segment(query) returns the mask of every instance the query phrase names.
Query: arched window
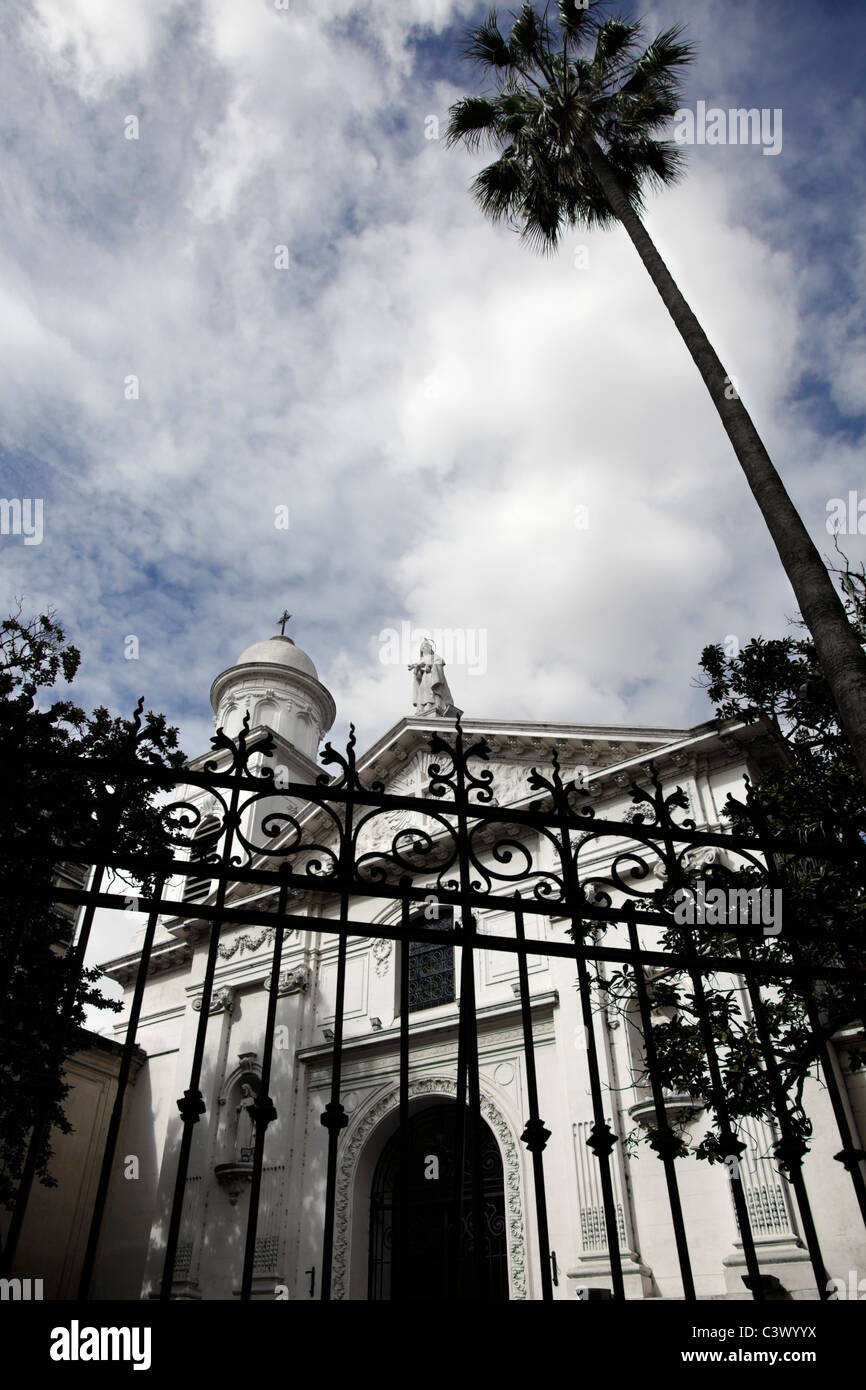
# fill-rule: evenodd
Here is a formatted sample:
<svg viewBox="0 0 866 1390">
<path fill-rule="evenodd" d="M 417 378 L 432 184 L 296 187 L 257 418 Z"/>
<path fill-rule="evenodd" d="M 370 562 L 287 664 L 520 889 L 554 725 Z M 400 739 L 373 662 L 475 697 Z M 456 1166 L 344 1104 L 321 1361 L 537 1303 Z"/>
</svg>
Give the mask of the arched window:
<svg viewBox="0 0 866 1390">
<path fill-rule="evenodd" d="M 454 947 L 450 942 L 441 945 L 425 942 L 409 942 L 408 999 L 408 1012 L 415 1012 L 455 1001 L 455 987 Z M 442 911 L 438 920 L 428 920 L 422 915 L 415 919 L 415 923 L 433 930 L 451 931 L 453 926 L 453 914 L 447 909 Z"/>
<path fill-rule="evenodd" d="M 221 834 L 221 827 L 215 817 L 209 817 L 199 827 L 194 835 L 191 856 L 192 861 L 205 859 L 215 850 Z M 212 874 L 203 863 L 201 873 L 187 876 L 182 898 L 186 902 L 201 902 L 207 897 L 211 887 Z"/>
</svg>

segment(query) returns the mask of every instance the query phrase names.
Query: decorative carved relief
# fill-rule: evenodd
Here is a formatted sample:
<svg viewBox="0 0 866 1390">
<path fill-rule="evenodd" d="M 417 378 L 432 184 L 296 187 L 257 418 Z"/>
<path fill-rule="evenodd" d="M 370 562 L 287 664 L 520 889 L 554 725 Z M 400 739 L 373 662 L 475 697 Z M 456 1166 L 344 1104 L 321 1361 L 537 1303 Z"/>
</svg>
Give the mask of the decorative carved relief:
<svg viewBox="0 0 866 1390">
<path fill-rule="evenodd" d="M 209 1015 L 213 1015 L 223 1010 L 229 1013 L 233 1010 L 236 991 L 233 987 L 225 986 L 213 991 L 208 1011 Z M 202 1007 L 203 995 L 198 995 L 192 1002 L 192 1006 L 195 1011 L 200 1012 Z"/>
<path fill-rule="evenodd" d="M 218 953 L 224 959 L 229 960 L 240 951 L 242 955 L 246 950 L 252 954 L 260 949 L 265 942 L 272 943 L 275 935 L 275 927 L 266 927 L 256 937 L 245 934 L 235 938 L 230 945 L 225 944 L 218 946 Z"/>
<path fill-rule="evenodd" d="M 618 817 L 621 821 L 631 823 L 641 816 L 648 825 L 654 824 L 654 814 L 652 802 L 648 800 L 630 804 Z M 692 813 L 692 797 L 682 788 L 685 801 L 685 806 L 681 809 L 684 816 Z M 634 776 L 624 773 L 617 776 L 614 780 L 622 783 L 627 782 L 630 786 Z"/>
<path fill-rule="evenodd" d="M 708 847 L 687 852 L 683 857 L 682 863 L 685 870 L 698 871 L 715 866 L 724 869 L 732 869 L 735 861 L 728 851 L 721 847 Z M 657 878 L 662 882 L 667 881 L 667 871 L 664 865 L 658 865 L 654 871 Z"/>
<path fill-rule="evenodd" d="M 683 865 L 685 869 L 696 870 L 702 869 L 712 866 L 728 869 L 733 868 L 733 861 L 731 856 L 723 847 L 712 847 L 701 850 L 695 850 L 686 854 L 683 859 Z"/>
<path fill-rule="evenodd" d="M 493 772 L 493 787 L 495 805 L 508 805 L 536 795 L 528 783 L 532 767 L 538 763 L 537 759 L 533 762 L 502 762 L 489 764 Z M 564 784 L 567 788 L 578 779 L 581 772 L 586 767 L 586 763 L 561 765 L 560 774 Z"/>
<path fill-rule="evenodd" d="M 492 765 L 493 777 L 492 786 L 496 803 L 502 805 L 521 800 L 530 795 L 531 791 L 528 781 L 531 765 L 520 763 L 499 763 Z"/>
<path fill-rule="evenodd" d="M 372 952 L 375 962 L 375 967 L 377 976 L 384 976 L 388 969 L 388 964 L 392 949 L 392 941 L 389 939 L 377 938 L 372 948 Z"/>
<path fill-rule="evenodd" d="M 310 974 L 309 968 L 303 964 L 282 971 L 278 978 L 278 998 L 292 993 L 306 991 L 309 982 Z M 270 973 L 264 980 L 263 985 L 265 990 L 269 992 L 271 985 Z"/>
<path fill-rule="evenodd" d="M 442 830 L 439 824 L 422 813 L 413 813 L 407 810 L 393 809 L 375 816 L 367 823 L 359 834 L 358 844 L 361 852 L 376 852 L 382 850 L 390 850 L 395 835 L 407 828 L 426 830 L 433 835 Z"/>
<path fill-rule="evenodd" d="M 339 1301 L 347 1298 L 347 1273 L 350 1200 L 358 1158 L 370 1135 L 386 1116 L 399 1106 L 399 1093 L 396 1088 L 375 1102 L 345 1138 L 341 1149 L 336 1195 L 332 1298 Z M 502 1156 L 504 1188 L 508 1226 L 510 1297 L 514 1300 L 526 1300 L 526 1242 L 520 1186 L 520 1154 L 511 1128 L 493 1102 L 481 1094 L 481 1113 L 497 1137 Z M 456 1081 L 449 1078 L 425 1077 L 409 1083 L 409 1096 L 456 1096 Z M 359 1238 L 364 1223 L 355 1221 L 355 1239 Z"/>
</svg>

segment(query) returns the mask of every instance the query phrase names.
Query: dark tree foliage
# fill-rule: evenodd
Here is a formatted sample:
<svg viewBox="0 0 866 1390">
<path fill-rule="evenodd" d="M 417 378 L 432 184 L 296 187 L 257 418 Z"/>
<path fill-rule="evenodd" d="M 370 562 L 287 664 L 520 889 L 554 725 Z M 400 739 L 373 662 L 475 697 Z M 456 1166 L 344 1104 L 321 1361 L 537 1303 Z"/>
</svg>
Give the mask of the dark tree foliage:
<svg viewBox="0 0 866 1390">
<path fill-rule="evenodd" d="M 122 771 L 136 761 L 154 767 L 180 767 L 184 762 L 175 731 L 160 714 L 123 720 L 101 706 L 88 715 L 66 697 L 46 703 L 45 696 L 61 677 L 68 684 L 76 675 L 81 657 L 51 612 L 25 619 L 20 611 L 0 623 L 0 763 L 5 771 L 0 786 L 0 1120 L 0 1202 L 11 1207 L 33 1134 L 39 1146 L 36 1174 L 45 1185 L 55 1185 L 50 1173 L 51 1131 L 71 1132 L 63 1107 L 69 1088 L 63 1079 L 63 1060 L 70 1048 L 81 1045 L 86 1008 L 95 1005 L 116 1010 L 121 1006 L 100 994 L 98 970 L 83 970 L 73 943 L 74 917 L 39 894 L 56 882 L 62 861 L 89 871 L 93 850 L 76 862 L 68 847 L 105 844 L 150 856 L 155 866 L 165 847 L 165 835 L 152 802 L 152 789 L 133 779 L 125 780 Z M 88 776 L 72 768 L 77 758 L 94 759 Z M 153 875 L 140 888 L 152 887 Z"/>
<path fill-rule="evenodd" d="M 854 968 L 863 972 L 863 984 L 816 982 L 808 992 L 790 984 L 762 989 L 763 1013 L 773 1061 L 769 1067 L 752 1004 L 730 977 L 705 976 L 705 989 L 731 1122 L 750 1117 L 773 1119 L 793 1150 L 806 1148 L 812 1128 L 801 1102 L 807 1077 L 819 1077 L 822 1052 L 830 1039 L 863 1018 L 866 1001 L 866 799 L 856 763 L 810 640 L 791 636 L 771 641 L 756 637 L 735 654 L 716 644 L 701 653 L 702 680 L 720 720 L 763 721 L 779 753 L 742 800 L 730 798 L 725 813 L 735 833 L 780 837 L 803 845 L 803 854 L 778 855 L 777 865 L 782 907 L 781 929 L 775 934 L 748 937 L 750 960 Z M 658 1077 L 666 1091 L 704 1103 L 711 1127 L 691 1150 L 682 1130 L 680 1152 L 721 1161 L 718 1113 L 692 979 L 684 970 L 662 971 L 649 981 Z M 710 864 L 691 871 L 686 880 L 693 888 L 699 877 L 709 887 L 750 889 L 765 881 L 756 869 L 727 870 Z M 738 957 L 738 927 L 729 923 L 688 933 L 699 954 Z M 862 639 L 866 636 L 866 577 L 846 569 L 841 581 L 849 620 Z M 603 985 L 607 1003 L 634 1015 L 635 983 L 626 970 Z M 688 946 L 683 928 L 673 926 L 663 934 L 663 944 L 678 952 Z M 848 1065 L 857 1070 L 866 1059 L 855 1047 L 848 1047 Z M 671 910 L 673 893 L 660 889 L 657 904 Z M 818 851 L 823 842 L 839 848 L 839 857 L 826 857 Z M 785 1167 L 785 1145 L 776 1154 Z"/>
</svg>

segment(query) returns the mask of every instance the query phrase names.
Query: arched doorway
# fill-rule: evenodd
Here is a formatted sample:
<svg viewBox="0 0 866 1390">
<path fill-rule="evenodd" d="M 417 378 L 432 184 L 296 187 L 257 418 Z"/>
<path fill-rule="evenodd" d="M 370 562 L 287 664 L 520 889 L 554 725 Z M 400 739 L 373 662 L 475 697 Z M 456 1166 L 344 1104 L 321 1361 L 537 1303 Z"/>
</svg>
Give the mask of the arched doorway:
<svg viewBox="0 0 866 1390">
<path fill-rule="evenodd" d="M 394 1253 L 397 1224 L 401 1211 L 400 1166 L 403 1140 L 399 1130 L 388 1140 L 377 1163 L 371 1188 L 368 1299 L 391 1300 L 393 1280 L 398 1279 L 402 1298 L 414 1301 L 468 1300 L 477 1297 L 474 1229 L 471 1185 L 465 1172 L 459 1238 L 459 1271 L 457 1289 L 452 1288 L 453 1251 L 455 1238 L 456 1117 L 454 1104 L 443 1100 L 410 1114 L 408 1129 L 408 1173 L 405 1185 L 406 1268 L 395 1272 Z M 484 1298 L 507 1301 L 509 1294 L 509 1272 L 502 1157 L 495 1136 L 487 1124 L 481 1120 L 481 1170 L 483 1197 Z"/>
</svg>

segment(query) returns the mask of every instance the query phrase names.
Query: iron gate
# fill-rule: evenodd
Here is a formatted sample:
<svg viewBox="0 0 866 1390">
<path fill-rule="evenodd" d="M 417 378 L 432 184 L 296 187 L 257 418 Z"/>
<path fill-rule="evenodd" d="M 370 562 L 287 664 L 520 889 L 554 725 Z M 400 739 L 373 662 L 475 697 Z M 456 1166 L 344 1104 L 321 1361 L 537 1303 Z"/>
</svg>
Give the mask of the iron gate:
<svg viewBox="0 0 866 1390">
<path fill-rule="evenodd" d="M 336 771 L 306 786 L 280 778 L 270 734 L 249 730 L 248 717 L 235 741 L 218 731 L 211 762 L 171 772 L 130 756 L 113 767 L 73 760 L 53 772 L 110 787 L 115 808 L 123 805 L 124 787 L 153 786 L 168 848 L 162 859 L 144 861 L 118 847 L 115 821 L 86 825 L 76 842 L 52 845 L 53 862 L 96 866 L 87 889 L 57 881 L 51 897 L 82 909 L 74 962 L 81 971 L 97 908 L 128 908 L 129 895 L 106 887 L 109 873 L 123 871 L 156 886 L 138 903 L 147 920 L 79 1291 L 86 1299 L 94 1267 L 157 923 L 161 916 L 207 924 L 208 950 L 192 1065 L 179 1107 L 182 1129 L 162 1276 L 161 1299 L 172 1296 L 193 1132 L 206 1109 L 200 1084 L 220 936 L 227 924 L 261 925 L 264 909 L 238 906 L 227 896 L 235 884 L 268 892 L 273 942 L 260 1090 L 251 1108 L 254 1138 L 241 1297 L 251 1299 L 266 1134 L 277 1113 L 269 1093 L 280 967 L 285 934 L 311 926 L 309 916 L 292 911 L 294 893 L 313 893 L 323 907 L 314 928 L 338 939 L 330 1095 L 320 1119 L 328 1134 L 320 1298 L 331 1298 L 338 1154 L 347 1116 L 341 1097 L 347 941 L 360 936 L 403 943 L 399 975 L 399 1172 L 408 1172 L 410 1028 L 412 942 L 425 960 L 449 945 L 460 947 L 457 1082 L 453 1113 L 454 1164 L 450 1288 L 467 1287 L 461 1226 L 484 1229 L 485 1209 L 475 959 L 479 950 L 511 953 L 517 960 L 528 1107 L 521 1139 L 531 1156 L 542 1297 L 551 1300 L 554 1272 L 548 1238 L 544 1153 L 550 1133 L 539 1110 L 527 958 L 543 954 L 573 961 L 584 1029 L 593 1118 L 586 1141 L 597 1174 L 615 1299 L 624 1299 L 620 1228 L 610 1164 L 617 1138 L 606 1119 L 603 1072 L 593 1016 L 601 1005 L 598 972 L 613 969 L 628 984 L 645 1051 L 645 1081 L 653 1109 L 652 1146 L 662 1162 L 685 1299 L 696 1297 L 677 1174 L 681 1143 L 657 1065 L 653 1002 L 658 980 L 678 972 L 690 985 L 705 1049 L 720 1160 L 731 1161 L 731 1189 L 753 1298 L 766 1296 L 750 1215 L 735 1161 L 744 1148 L 724 1082 L 725 1043 L 706 999 L 709 982 L 719 976 L 740 980 L 752 1010 L 756 1048 L 780 1136 L 774 1154 L 796 1202 L 818 1289 L 825 1298 L 828 1281 L 802 1171 L 804 1119 L 786 1083 L 773 1041 L 769 1006 L 780 989 L 799 998 L 812 1029 L 841 1142 L 839 1154 L 866 1220 L 863 1153 L 853 1139 L 837 1074 L 828 1055 L 826 999 L 835 990 L 863 1017 L 865 953 L 862 942 L 840 922 L 819 958 L 802 929 L 771 940 L 754 920 L 728 920 L 722 929 L 677 922 L 670 897 L 693 882 L 696 857 L 721 848 L 736 856 L 735 881 L 761 891 L 790 891 L 793 871 L 807 858 L 841 859 L 852 851 L 834 842 L 789 842 L 770 836 L 754 806 L 752 836 L 700 828 L 680 814 L 687 804 L 679 788 L 666 793 L 653 765 L 647 786 L 633 785 L 631 819 L 613 822 L 597 817 L 580 782 L 563 782 L 555 749 L 549 767 L 528 773 L 529 805 L 498 805 L 485 741 L 468 745 L 459 721 L 448 735 L 431 731 L 429 781 L 423 797 L 395 796 L 357 773 L 353 729 L 344 755 L 327 745 L 321 760 Z M 9 1272 L 36 1168 L 37 1131 L 33 1137 L 3 1258 Z M 354 899 L 400 905 L 400 920 L 390 924 L 352 918 Z M 395 1204 L 390 1238 L 395 1268 L 407 1263 L 407 1203 Z M 489 910 L 510 915 L 515 935 L 479 933 L 478 914 Z M 474 1241 L 472 1298 L 484 1297 L 487 1273 L 481 1240 Z M 532 934 L 540 918 L 558 923 L 554 940 Z M 585 864 L 604 846 L 609 864 L 602 875 Z M 187 848 L 197 829 L 204 829 L 193 857 Z M 628 944 L 608 936 L 612 927 L 624 929 Z M 207 818 L 195 797 L 211 801 Z M 435 901 L 436 921 L 423 915 Z"/>
</svg>

